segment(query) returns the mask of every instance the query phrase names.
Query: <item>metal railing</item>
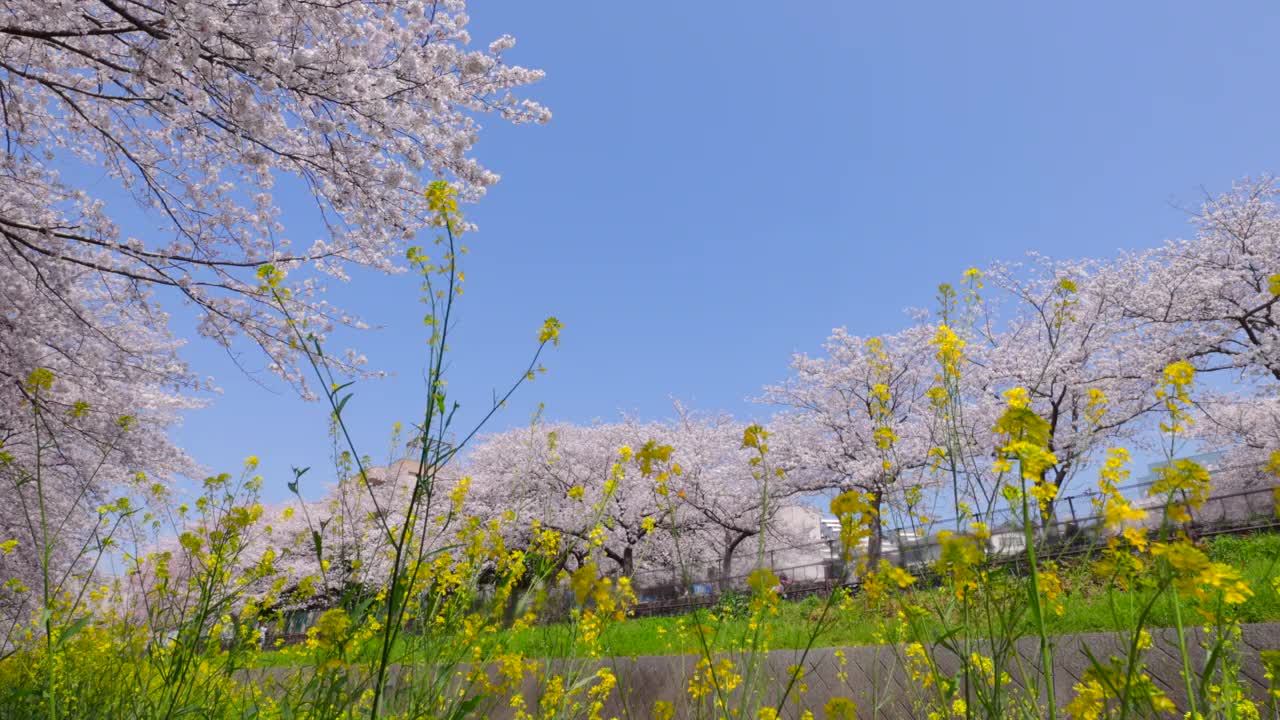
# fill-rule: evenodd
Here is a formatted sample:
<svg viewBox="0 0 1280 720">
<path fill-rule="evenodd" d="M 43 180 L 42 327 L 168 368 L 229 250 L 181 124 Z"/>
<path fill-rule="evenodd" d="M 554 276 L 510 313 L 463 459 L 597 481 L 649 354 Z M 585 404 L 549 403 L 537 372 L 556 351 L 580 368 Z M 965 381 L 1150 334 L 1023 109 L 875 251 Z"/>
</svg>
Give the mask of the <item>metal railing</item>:
<svg viewBox="0 0 1280 720">
<path fill-rule="evenodd" d="M 634 612 L 636 616 L 673 615 L 716 604 L 726 592 L 747 593 L 749 573 L 722 574 L 716 568 L 704 567 L 699 571 L 655 570 L 636 572 L 631 579 L 639 600 Z M 1191 512 L 1192 519 L 1185 529 L 1192 538 L 1280 529 L 1280 511 L 1277 507 L 1280 489 L 1272 478 L 1263 487 L 1209 496 L 1201 506 Z M 768 567 L 779 579 L 779 593 L 787 600 L 827 593 L 838 587 L 856 587 L 857 583 L 831 543 L 821 540 L 772 550 Z M 1057 498 L 1053 522 L 1040 524 L 1036 531 L 1038 556 L 1046 559 L 1087 555 L 1104 542 L 1102 516 L 1095 511 L 1094 500 L 1102 495 L 1093 491 Z M 941 551 L 937 536 L 923 534 L 932 528 L 950 529 L 967 523 L 954 517 L 930 522 L 926 528 L 882 528 L 882 559 L 900 567 L 909 568 L 926 582 L 939 582 L 931 567 Z M 996 563 L 1017 570 L 1025 558 L 1025 535 L 1015 510 L 1003 507 L 983 517 L 992 529 L 987 551 Z M 302 639 L 320 610 L 300 610 L 290 613 L 284 626 L 269 635 L 293 642 Z M 572 595 L 561 587 L 550 592 L 543 622 L 553 622 L 567 615 Z M 1269 478 L 1258 465 L 1211 468 L 1214 475 L 1242 471 L 1255 478 Z M 1126 484 L 1120 490 L 1131 497 L 1143 494 L 1155 481 Z M 811 554 L 822 559 L 815 562 L 777 562 L 777 555 Z M 1148 527 L 1159 525 L 1159 509 L 1149 503 Z"/>
<path fill-rule="evenodd" d="M 1200 507 L 1190 511 L 1191 519 L 1184 528 L 1192 538 L 1280 529 L 1280 510 L 1276 509 L 1280 490 L 1273 482 L 1272 486 L 1209 496 Z M 637 616 L 675 614 L 714 604 L 726 592 L 746 592 L 748 573 L 718 576 L 710 569 L 698 574 L 687 574 L 683 581 L 645 582 L 646 576 L 638 573 L 632 580 L 640 601 L 635 610 Z M 1099 512 L 1081 513 L 1082 509 L 1096 510 L 1091 500 L 1099 493 L 1084 493 L 1059 499 L 1053 522 L 1041 523 L 1035 532 L 1038 556 L 1048 559 L 1087 555 L 1105 542 L 1103 519 Z M 829 591 L 838 586 L 856 586 L 847 568 L 827 543 L 806 543 L 787 550 L 823 553 L 827 556 L 817 562 L 781 566 L 769 562 L 769 567 L 780 580 L 779 593 L 789 599 Z M 926 577 L 932 573 L 932 564 L 941 554 L 937 535 L 914 538 L 919 529 L 892 528 L 884 530 L 881 558 L 900 567 L 909 568 Z M 1025 534 L 1010 513 L 1007 520 L 992 530 L 986 552 L 997 564 L 1011 566 L 1015 571 L 1025 559 Z M 1153 505 L 1145 526 L 1155 528 L 1161 521 L 1158 507 Z M 930 524 L 943 530 L 955 526 L 955 518 Z M 1127 486 L 1126 490 L 1145 489 L 1153 482 Z"/>
</svg>

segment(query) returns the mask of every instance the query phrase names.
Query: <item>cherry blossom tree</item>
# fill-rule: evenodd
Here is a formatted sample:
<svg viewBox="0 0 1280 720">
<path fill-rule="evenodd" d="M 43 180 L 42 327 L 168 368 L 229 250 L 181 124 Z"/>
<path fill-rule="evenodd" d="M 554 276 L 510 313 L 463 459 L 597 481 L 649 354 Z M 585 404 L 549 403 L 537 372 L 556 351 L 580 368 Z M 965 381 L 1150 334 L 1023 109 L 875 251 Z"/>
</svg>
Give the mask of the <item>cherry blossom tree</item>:
<svg viewBox="0 0 1280 720">
<path fill-rule="evenodd" d="M 856 490 L 866 493 L 877 512 L 868 545 L 868 562 L 875 563 L 880 557 L 884 508 L 908 498 L 907 491 L 932 481 L 926 470 L 932 445 L 931 415 L 926 394 L 932 377 L 926 327 L 916 326 L 894 335 L 878 338 L 860 338 L 838 327 L 824 344 L 825 356 L 815 358 L 801 353 L 792 359 L 792 377 L 782 384 L 766 387 L 762 400 L 783 409 L 772 422 L 781 461 L 799 486 L 807 490 Z"/>
<path fill-rule="evenodd" d="M 1027 264 L 999 264 L 986 273 L 970 269 L 960 291 L 945 283 L 939 287 L 940 314 L 934 326 L 917 325 L 889 338 L 864 340 L 839 329 L 827 342 L 825 358 L 796 357 L 789 383 L 767 389 L 766 399 L 788 408 L 774 422 L 797 465 L 814 477 L 809 482 L 841 490 L 857 489 L 868 494 L 876 504 L 912 488 L 944 486 L 950 476 L 958 516 L 989 520 L 998 509 L 995 425 L 1004 407 L 1003 390 L 1026 388 L 1034 410 L 1049 422 L 1049 447 L 1059 462 L 1046 471 L 1056 492 L 1083 465 L 1096 444 L 1138 431 L 1137 420 L 1156 403 L 1152 390 L 1162 364 L 1158 355 L 1147 353 L 1140 325 L 1127 318 L 1095 276 L 1104 271 L 1096 263 L 1055 261 L 1035 255 Z M 998 291 L 996 298 L 984 297 L 984 280 Z M 877 556 L 877 533 L 873 533 L 867 554 Z"/>
<path fill-rule="evenodd" d="M 1154 352 L 1141 324 L 1133 322 L 1107 292 L 1114 268 L 1105 264 L 1086 261 L 1057 261 L 1034 253 L 1026 264 L 998 264 L 983 274 L 986 282 L 1012 302 L 995 304 L 1010 309 L 1000 333 L 989 336 L 990 348 L 983 354 L 992 392 L 1021 387 L 1027 391 L 1031 408 L 1048 423 L 1047 449 L 1054 454 L 1057 463 L 1044 471 L 1042 487 L 1052 487 L 1055 494 L 1063 490 L 1075 473 L 1088 464 L 1092 451 L 1101 445 L 1132 438 L 1143 428 L 1138 421 L 1158 404 L 1154 392 L 1161 369 L 1169 360 Z M 1053 518 L 1054 498 L 1046 498 L 1043 512 L 1046 523 Z"/>
<path fill-rule="evenodd" d="M 565 423 L 541 423 L 489 436 L 472 449 L 466 469 L 475 481 L 476 501 L 488 507 L 490 512 L 513 511 L 517 526 L 527 526 L 533 521 L 570 537 L 583 553 L 595 546 L 624 575 L 633 575 L 646 545 L 654 540 L 662 511 L 652 484 L 615 471 L 622 448 L 638 448 L 650 441 L 660 441 L 668 434 L 662 424 L 630 422 L 582 426 Z"/>
<path fill-rule="evenodd" d="M 688 528 L 682 529 L 687 545 L 716 548 L 720 577 L 732 576 L 735 560 L 747 550 L 758 555 L 754 564 L 760 564 L 764 552 L 796 546 L 797 541 L 778 520 L 779 513 L 811 489 L 798 480 L 801 476 L 787 473 L 776 454 L 765 452 L 762 463 L 752 464 L 753 458 L 762 457 L 758 450 L 744 445 L 744 434 L 749 426 L 726 415 L 699 414 L 677 405 L 677 417 L 671 424 L 671 442 L 675 450 L 674 457 L 683 472 L 671 482 L 679 497 L 679 506 L 692 512 L 693 520 Z M 750 541 L 755 548 L 744 547 Z"/>
<path fill-rule="evenodd" d="M 259 291 L 264 266 L 292 272 L 286 287 L 293 322 L 319 338 L 338 324 L 361 326 L 360 320 L 323 301 L 324 281 L 346 279 L 352 267 L 398 272 L 408 243 L 436 218 L 423 191 L 433 178 L 449 179 L 464 200 L 476 200 L 499 178 L 470 155 L 485 114 L 515 123 L 546 122 L 549 111 L 515 93 L 543 74 L 505 61 L 515 41 L 506 35 L 474 48 L 462 0 L 277 0 L 231 4 L 209 0 L 14 0 L 0 14 L 0 247 L 0 440 L 4 443 L 6 483 L 14 486 L 38 467 L 61 506 L 90 511 L 112 483 L 144 473 L 159 481 L 192 465 L 163 433 L 207 382 L 190 373 L 169 330 L 163 304 L 178 301 L 196 309 L 198 334 L 222 347 L 247 370 L 255 361 L 240 348 L 258 349 L 268 369 L 306 392 L 298 345 L 273 296 Z M 324 229 L 320 237 L 290 238 L 277 192 L 309 197 Z M 25 553 L 32 533 L 16 502 L 0 508 L 0 542 L 16 538 Z M 26 380 L 37 369 L 51 370 L 54 380 L 41 396 L 48 412 L 34 424 Z M 362 359 L 353 351 L 335 361 L 354 368 Z M 131 432 L 117 432 L 124 417 Z"/>
<path fill-rule="evenodd" d="M 1162 343 L 1166 355 L 1182 355 L 1196 362 L 1201 372 L 1244 368 L 1251 376 L 1280 381 L 1280 274 L 1280 209 L 1276 202 L 1278 190 L 1275 179 L 1267 177 L 1257 181 L 1244 180 L 1222 196 L 1209 198 L 1192 221 L 1196 231 L 1195 238 L 1169 242 L 1159 249 L 1128 255 L 1120 261 L 1112 291 L 1129 315 L 1165 332 Z"/>
<path fill-rule="evenodd" d="M 0 334 L 0 366 L 10 373 L 11 382 L 0 384 L 0 490 L 6 500 L 0 507 L 0 623 L 15 623 L 41 602 L 41 595 L 82 583 L 119 527 L 119 515 L 99 509 L 117 504 L 117 496 L 155 497 L 163 487 L 160 481 L 176 472 L 190 472 L 191 462 L 171 446 L 163 431 L 178 410 L 189 406 L 183 398 L 156 384 L 145 367 L 123 364 L 117 367 L 91 363 L 67 371 L 85 360 L 77 352 L 101 349 L 101 336 L 65 337 L 62 348 L 45 348 Z M 16 320 L 25 321 L 40 315 L 41 305 L 32 305 Z M 18 374 L 33 366 L 37 368 L 17 379 Z M 68 352 L 45 356 L 51 350 Z"/>
<path fill-rule="evenodd" d="M 1197 412 L 1190 434 L 1204 449 L 1221 453 L 1221 458 L 1213 467 L 1214 494 L 1218 495 L 1255 490 L 1274 486 L 1279 465 L 1276 454 L 1280 447 L 1280 400 L 1273 386 L 1245 395 L 1213 389 L 1197 390 L 1194 395 Z"/>
<path fill-rule="evenodd" d="M 413 461 L 403 460 L 386 466 L 366 468 L 366 479 L 339 464 L 340 476 L 318 499 L 308 501 L 301 498 L 273 510 L 273 517 L 268 517 L 273 533 L 263 541 L 279 549 L 278 565 L 290 591 L 305 585 L 304 595 L 317 598 L 317 602 L 331 602 L 345 592 L 384 586 L 388 582 L 392 552 L 389 529 L 399 527 L 405 520 L 403 511 L 414 480 Z"/>
<path fill-rule="evenodd" d="M 1108 290 L 1127 315 L 1144 328 L 1146 345 L 1167 361 L 1187 359 L 1201 372 L 1224 378 L 1199 394 L 1195 436 L 1211 448 L 1229 450 L 1228 466 L 1258 466 L 1278 447 L 1280 418 L 1276 401 L 1280 387 L 1280 215 L 1276 180 L 1270 176 L 1255 180 L 1245 179 L 1221 195 L 1207 198 L 1192 220 L 1195 231 L 1193 238 L 1172 241 L 1154 250 L 1126 255 L 1115 264 Z M 1257 480 L 1258 474 L 1243 473 L 1231 482 L 1246 485 Z"/>
<path fill-rule="evenodd" d="M 540 424 L 490 436 L 471 452 L 466 471 L 474 478 L 476 500 L 487 513 L 514 511 L 518 528 L 533 521 L 574 538 L 584 558 L 595 544 L 619 573 L 658 572 L 668 577 L 680 577 L 696 569 L 714 565 L 722 576 L 728 575 L 744 543 L 757 539 L 770 549 L 788 546 L 788 539 L 769 522 L 794 496 L 807 488 L 769 470 L 767 483 L 750 461 L 755 453 L 742 445 L 746 425 L 724 415 L 699 415 L 677 404 L 673 421 L 642 423 L 632 421 L 584 426 L 563 423 Z M 624 454 L 637 453 L 649 442 L 672 447 L 669 463 L 680 468 L 665 482 L 667 495 L 662 495 L 653 479 L 643 477 Z"/>
<path fill-rule="evenodd" d="M 266 353 L 271 369 L 300 384 L 302 377 L 293 367 L 298 351 L 270 299 L 257 292 L 256 270 L 268 262 L 283 270 L 305 264 L 315 270 L 291 286 L 295 319 L 315 332 L 355 319 L 317 299 L 322 277 L 344 279 L 351 265 L 397 272 L 406 241 L 431 224 L 433 215 L 423 192 L 431 177 L 449 177 L 465 198 L 475 199 L 499 178 L 468 155 L 478 134 L 477 115 L 491 113 L 515 123 L 548 120 L 547 109 L 512 92 L 543 75 L 503 60 L 514 41 L 507 35 L 472 50 L 463 1 L 277 0 L 256 3 L 23 0 L 7 4 L 0 30 L 6 48 L 0 66 L 0 97 L 6 142 L 0 152 L 0 232 L 14 263 L 33 265 L 41 258 L 72 266 L 116 290 L 114 301 L 146 313 L 156 302 L 149 292 L 162 289 L 194 305 L 200 312 L 199 332 L 228 347 L 239 334 Z M 297 245 L 288 239 L 274 191 L 279 184 L 309 193 L 326 234 Z M 118 194 L 133 199 L 155 225 L 150 233 L 122 233 Z M 98 196 L 64 178 L 103 175 L 116 186 Z M 90 321 L 111 337 L 112 326 Z"/>
</svg>

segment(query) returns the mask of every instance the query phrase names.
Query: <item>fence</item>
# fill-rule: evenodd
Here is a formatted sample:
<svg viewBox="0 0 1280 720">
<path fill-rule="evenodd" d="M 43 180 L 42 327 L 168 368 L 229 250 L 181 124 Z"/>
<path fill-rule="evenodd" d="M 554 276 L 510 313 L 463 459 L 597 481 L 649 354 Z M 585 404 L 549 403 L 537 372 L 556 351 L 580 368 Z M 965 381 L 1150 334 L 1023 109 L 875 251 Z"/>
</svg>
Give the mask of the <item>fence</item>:
<svg viewBox="0 0 1280 720">
<path fill-rule="evenodd" d="M 1246 533 L 1262 530 L 1280 529 L 1280 511 L 1277 507 L 1280 486 L 1270 486 L 1211 496 L 1192 513 L 1186 532 L 1193 537 Z M 1084 493 L 1059 499 L 1052 522 L 1042 523 L 1035 533 L 1038 555 L 1047 560 L 1088 554 L 1104 541 L 1102 517 L 1092 502 L 1098 493 Z M 642 575 L 633 580 L 640 601 L 634 612 L 639 616 L 677 614 L 716 603 L 722 593 L 747 591 L 747 574 L 718 576 L 709 571 L 674 582 L 646 583 Z M 827 559 L 809 564 L 769 567 L 780 580 L 779 593 L 788 600 L 829 591 L 835 587 L 856 585 L 844 564 L 826 542 L 795 547 L 827 552 Z M 881 558 L 897 566 L 911 569 L 921 576 L 930 576 L 933 561 L 939 557 L 940 546 L 936 535 L 920 537 L 918 529 L 884 529 Z M 992 528 L 987 552 L 998 563 L 1016 568 L 1025 560 L 1025 533 L 1009 510 L 995 515 L 1003 520 Z M 936 528 L 956 527 L 956 518 L 931 523 Z M 1160 521 L 1159 514 L 1153 511 L 1147 521 L 1150 528 Z M 1125 487 L 1128 491 L 1145 489 L 1153 483 L 1141 483 Z M 1086 508 L 1093 512 L 1086 515 L 1081 511 Z"/>
<path fill-rule="evenodd" d="M 667 570 L 636 573 L 632 579 L 639 601 L 634 611 L 637 616 L 670 615 L 716 604 L 725 592 L 747 592 L 747 573 L 723 575 L 711 567 L 683 573 Z M 1265 486 L 1232 493 L 1210 495 L 1202 506 L 1192 512 L 1187 534 L 1197 537 L 1280 529 L 1280 514 L 1277 505 L 1280 489 L 1272 479 Z M 1086 555 L 1102 542 L 1102 515 L 1094 511 L 1098 492 L 1085 492 L 1057 499 L 1053 522 L 1041 524 L 1036 533 L 1039 556 L 1046 559 Z M 837 587 L 857 585 L 836 550 L 827 541 L 789 546 L 791 553 L 808 551 L 823 560 L 809 563 L 767 564 L 780 581 L 779 592 L 786 600 L 826 593 Z M 940 547 L 936 536 L 923 536 L 920 528 L 882 528 L 882 559 L 900 567 L 909 568 L 927 581 L 932 580 L 932 562 L 938 558 Z M 1025 535 L 1012 509 L 1002 508 L 983 516 L 992 529 L 988 552 L 999 563 L 1016 568 L 1025 560 Z M 271 637 L 283 636 L 289 643 L 299 641 L 318 615 L 318 609 L 289 612 L 285 629 Z M 569 593 L 562 588 L 551 590 L 542 620 L 553 622 L 566 616 L 571 605 Z M 1213 469 L 1215 474 L 1245 471 L 1253 477 L 1266 477 L 1257 465 Z M 952 517 L 930 523 L 929 527 L 944 529 L 963 525 L 965 520 Z M 1141 497 L 1153 482 L 1125 485 L 1123 492 Z M 1158 513 L 1153 512 L 1149 522 L 1159 522 Z"/>
</svg>

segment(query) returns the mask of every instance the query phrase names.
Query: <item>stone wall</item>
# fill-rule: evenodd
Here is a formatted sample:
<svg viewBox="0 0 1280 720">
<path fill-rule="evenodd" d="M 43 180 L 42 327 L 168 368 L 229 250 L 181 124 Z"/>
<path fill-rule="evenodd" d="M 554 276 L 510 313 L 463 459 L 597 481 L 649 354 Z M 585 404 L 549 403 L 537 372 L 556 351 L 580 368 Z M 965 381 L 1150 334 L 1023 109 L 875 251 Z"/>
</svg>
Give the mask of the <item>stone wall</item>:
<svg viewBox="0 0 1280 720">
<path fill-rule="evenodd" d="M 845 697 L 857 703 L 859 720 L 916 720 L 922 717 L 917 702 L 926 691 L 901 664 L 895 647 L 882 646 L 839 649 L 845 659 L 843 673 L 836 648 L 815 649 L 803 658 L 805 692 L 792 692 L 782 717 L 797 718 L 802 709 L 810 709 L 819 720 L 823 718 L 822 706 L 832 697 Z M 647 719 L 658 700 L 673 704 L 677 718 L 692 718 L 687 687 L 698 659 L 694 656 L 650 656 L 596 660 L 551 660 L 549 672 L 575 671 L 578 677 L 589 676 L 603 665 L 613 669 L 619 687 L 610 694 L 602 713 L 602 718 Z M 1073 688 L 1090 665 L 1088 653 L 1101 660 L 1120 653 L 1117 637 L 1107 632 L 1055 637 L 1055 682 L 1058 705 L 1063 708 L 1074 696 Z M 1158 687 L 1179 706 L 1178 718 L 1187 708 L 1175 631 L 1171 630 L 1152 631 L 1153 645 L 1146 653 L 1147 671 Z M 1262 709 L 1267 684 L 1258 653 L 1263 650 L 1280 650 L 1280 623 L 1244 625 L 1240 648 L 1242 657 L 1241 678 Z M 762 674 L 766 701 L 776 702 L 786 686 L 788 668 L 801 662 L 801 650 L 782 650 L 768 654 Z M 250 679 L 268 693 L 281 691 L 280 681 L 288 677 L 305 682 L 307 670 L 278 668 L 253 671 Z M 1014 647 L 1028 673 L 1038 673 L 1039 653 L 1037 638 L 1022 638 Z M 514 715 L 502 700 L 489 707 L 477 707 L 473 716 L 507 720 Z M 953 674 L 958 667 L 957 658 L 941 651 L 936 655 L 942 674 Z M 531 677 L 523 690 L 528 707 L 537 709 L 538 689 Z M 396 695 L 396 686 L 408 679 L 394 672 L 390 692 Z M 1191 647 L 1198 649 L 1200 633 L 1197 629 L 1187 639 Z M 1203 651 L 1192 652 L 1193 669 L 1203 662 Z M 350 668 L 355 675 L 366 669 Z M 1020 674 L 1012 672 L 1015 686 Z"/>
<path fill-rule="evenodd" d="M 835 648 L 813 649 L 804 660 L 806 693 L 792 693 L 785 717 L 798 717 L 797 707 L 809 708 L 821 720 L 823 704 L 832 697 L 841 696 L 856 701 L 859 719 L 914 720 L 919 716 L 913 703 L 924 691 L 902 666 L 893 647 L 841 648 L 846 664 L 842 678 Z M 677 709 L 677 717 L 688 717 L 688 679 L 693 673 L 696 656 L 652 657 L 603 660 L 614 669 L 620 685 L 605 707 L 603 718 L 649 718 L 655 701 L 671 702 Z M 1120 652 L 1116 636 L 1107 632 L 1055 637 L 1055 687 L 1060 708 L 1074 697 L 1073 687 L 1090 665 L 1086 648 L 1101 661 Z M 1154 646 L 1146 652 L 1147 670 L 1159 688 L 1177 704 L 1181 712 L 1187 708 L 1176 637 L 1173 630 L 1152 631 Z M 1280 622 L 1245 626 L 1243 634 L 1241 679 L 1252 689 L 1253 699 L 1262 707 L 1266 685 L 1259 657 L 1260 650 L 1280 649 Z M 773 681 L 766 683 L 771 700 L 781 695 L 789 667 L 801 662 L 801 651 L 775 651 L 768 656 L 765 671 Z M 1036 638 L 1022 638 L 1015 647 L 1029 673 L 1039 667 L 1039 646 Z M 955 657 L 940 652 L 938 659 L 942 673 L 952 673 L 959 667 Z M 1203 661 L 1203 652 L 1192 652 L 1193 668 Z M 526 696 L 531 706 L 537 706 L 532 687 Z M 1198 630 L 1187 641 L 1198 649 Z M 498 711 L 492 717 L 507 718 L 510 713 Z M 802 705 L 790 702 L 798 696 Z"/>
</svg>

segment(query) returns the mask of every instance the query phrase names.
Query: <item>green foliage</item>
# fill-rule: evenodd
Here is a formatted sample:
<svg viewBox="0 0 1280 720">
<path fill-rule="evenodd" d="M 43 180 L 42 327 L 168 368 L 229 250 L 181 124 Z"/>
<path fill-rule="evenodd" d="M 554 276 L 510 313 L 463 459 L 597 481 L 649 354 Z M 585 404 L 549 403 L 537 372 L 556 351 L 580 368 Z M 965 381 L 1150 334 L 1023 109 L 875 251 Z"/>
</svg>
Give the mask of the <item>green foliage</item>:
<svg viewBox="0 0 1280 720">
<path fill-rule="evenodd" d="M 724 618 L 737 620 L 747 617 L 750 611 L 750 596 L 745 594 L 733 591 L 728 591 L 719 596 L 716 603 L 711 612 L 716 615 Z"/>
<path fill-rule="evenodd" d="M 1050 617 L 1047 624 L 1052 634 L 1119 631 L 1131 625 L 1146 596 L 1138 592 L 1118 593 L 1119 616 L 1114 615 L 1104 583 L 1095 578 L 1088 562 L 1079 562 L 1062 568 L 1065 590 L 1064 615 Z M 1280 555 L 1280 534 L 1262 533 L 1244 536 L 1220 536 L 1205 543 L 1210 558 L 1235 565 L 1258 591 L 1239 608 L 1244 622 L 1280 622 L 1280 593 L 1265 591 L 1267 581 L 1276 575 L 1272 566 Z M 634 618 L 610 627 L 601 637 L 602 654 L 629 657 L 697 653 L 696 643 L 680 635 L 681 623 L 688 624 L 688 616 Z M 879 625 L 890 619 L 885 607 L 869 607 L 864 598 L 856 596 L 818 638 L 815 647 L 852 647 L 876 644 Z M 778 615 L 773 619 L 774 649 L 801 649 L 806 645 L 807 633 L 822 605 L 824 598 L 814 596 L 780 603 Z M 562 639 L 571 631 L 566 625 L 540 625 L 519 633 L 512 646 L 531 656 L 557 656 L 564 646 Z M 726 618 L 726 635 L 740 635 L 748 627 L 743 615 L 722 612 L 721 608 L 739 606 L 742 595 L 718 604 L 710 613 Z M 1172 607 L 1167 599 L 1156 603 L 1148 625 L 1153 628 L 1167 628 L 1175 625 Z M 920 604 L 930 604 L 949 592 L 945 587 L 924 591 L 933 597 L 918 596 Z M 942 624 L 928 625 L 940 634 Z"/>
<path fill-rule="evenodd" d="M 0 705 L 6 718 L 217 719 L 470 718 L 508 709 L 518 720 L 598 720 L 619 679 L 596 659 L 606 655 L 691 654 L 680 716 L 698 719 L 804 717 L 807 655 L 816 646 L 880 644 L 898 656 L 919 717 L 981 719 L 1134 718 L 1171 713 L 1174 703 L 1144 672 L 1151 628 L 1173 628 L 1191 717 L 1218 720 L 1258 717 L 1240 682 L 1240 623 L 1280 619 L 1280 536 L 1260 535 L 1196 543 L 1188 534 L 1190 514 L 1209 492 L 1210 472 L 1192 461 L 1169 462 L 1144 505 L 1119 493 L 1129 459 L 1124 449 L 1109 449 L 1099 480 L 1105 540 L 1092 557 L 1060 566 L 1036 553 L 1057 487 L 1045 481 L 1055 462 L 1048 425 L 1031 410 L 1026 389 L 1010 388 L 1007 411 L 997 424 L 992 491 L 1007 500 L 1019 523 L 1018 572 L 992 556 L 991 532 L 984 522 L 936 533 L 940 552 L 927 577 L 865 556 L 858 548 L 880 528 L 881 499 L 853 489 L 833 499 L 846 575 L 827 596 L 782 603 L 778 578 L 764 565 L 769 483 L 785 473 L 771 464 L 767 429 L 752 424 L 741 439 L 761 494 L 756 567 L 748 577 L 749 594 L 724 594 L 714 606 L 671 618 L 627 619 L 637 599 L 628 579 L 601 573 L 604 506 L 624 482 L 650 489 L 660 511 L 648 529 L 668 528 L 681 574 L 689 570 L 673 482 L 683 471 L 665 444 L 618 448 L 588 534 L 577 541 L 534 521 L 523 527 L 512 514 L 483 519 L 466 513 L 467 479 L 448 484 L 441 473 L 479 428 L 456 432 L 443 369 L 459 285 L 451 187 L 433 182 L 429 192 L 442 231 L 437 259 L 410 251 L 428 309 L 427 399 L 412 444 L 420 453 L 406 494 L 383 506 L 343 418 L 355 393 L 336 376 L 319 340 L 293 321 L 279 269 L 264 270 L 260 292 L 279 307 L 326 393 L 340 470 L 366 493 L 387 568 L 374 584 L 334 582 L 326 526 L 301 504 L 302 536 L 317 570 L 298 577 L 280 573 L 263 514 L 256 457 L 247 459 L 243 475 L 210 477 L 192 507 L 172 505 L 162 488 L 102 505 L 92 542 L 70 547 L 45 515 L 41 457 L 28 472 L 41 508 L 28 519 L 43 541 L 39 589 L 7 589 L 39 595 L 36 611 L 8 628 L 0 658 Z M 957 411 L 967 342 L 947 323 L 958 296 L 947 287 L 935 345 L 939 384 L 931 395 L 943 430 L 936 471 L 960 473 Z M 1065 709 L 1056 702 L 1053 634 L 1079 631 L 1114 631 L 1125 651 L 1111 657 L 1090 657 Z M 1158 399 L 1169 416 L 1161 425 L 1174 439 L 1190 422 L 1192 366 L 1176 362 L 1165 370 Z M 283 633 L 290 607 L 319 611 L 300 644 L 264 647 L 261 632 Z M 552 317 L 542 326 L 533 359 L 489 414 L 539 370 L 538 354 L 560 340 L 561 324 Z M 30 378 L 32 424 L 46 428 L 42 397 L 58 380 L 46 372 Z M 765 660 L 772 649 L 797 649 L 795 665 L 779 675 Z M 1193 668 L 1187 630 L 1203 626 L 1206 660 Z M 1040 657 L 1028 664 L 1010 650 L 1017 638 L 1033 638 Z M 834 697 L 823 707 L 827 717 L 852 717 L 853 701 Z M 883 469 L 889 471 L 896 435 L 877 434 Z M 118 577 L 92 572 L 99 564 L 117 558 L 126 568 Z M 669 720 L 678 709 L 664 700 L 651 714 Z M 304 470 L 297 470 L 287 487 L 297 496 Z M 554 610 L 567 621 L 543 625 Z M 887 385 L 876 402 L 893 404 Z M 54 564 L 55 549 L 71 558 Z"/>
</svg>

